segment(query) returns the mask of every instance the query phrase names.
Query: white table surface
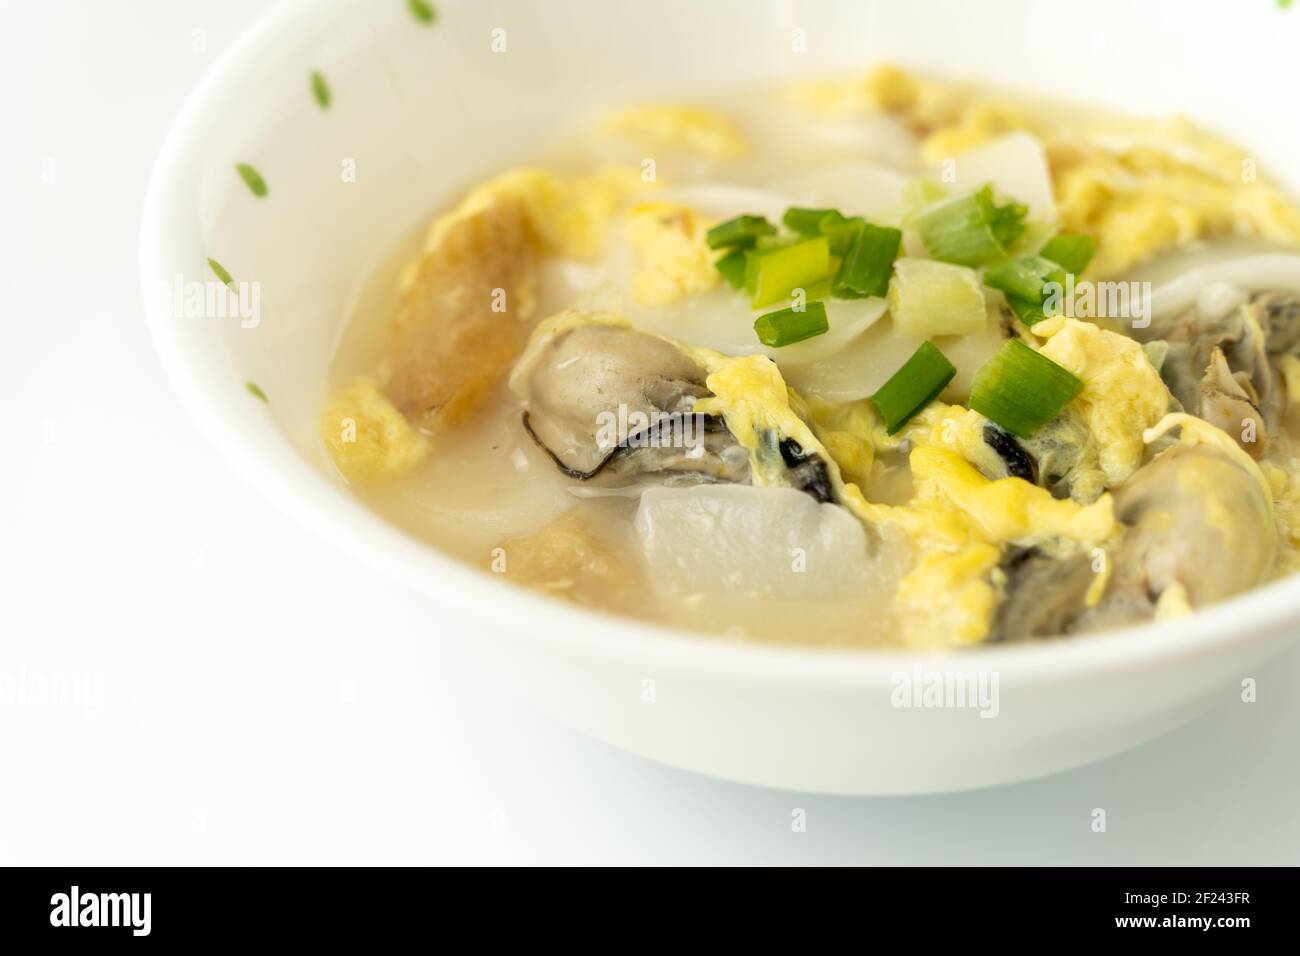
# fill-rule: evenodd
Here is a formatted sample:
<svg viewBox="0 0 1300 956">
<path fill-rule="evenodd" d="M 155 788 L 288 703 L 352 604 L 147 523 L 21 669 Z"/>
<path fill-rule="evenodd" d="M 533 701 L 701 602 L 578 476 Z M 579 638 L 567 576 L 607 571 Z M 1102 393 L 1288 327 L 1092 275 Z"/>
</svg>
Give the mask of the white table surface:
<svg viewBox="0 0 1300 956">
<path fill-rule="evenodd" d="M 1259 702 L 1227 705 L 1159 741 L 1096 765 L 1028 784 L 948 796 L 876 799 L 818 797 L 732 785 L 655 765 L 582 737 L 503 696 L 466 651 L 474 627 L 428 606 L 278 514 L 207 446 L 174 400 L 150 343 L 139 303 L 136 247 L 140 206 L 156 150 L 189 89 L 263 5 L 247 0 L 3 0 L 0 9 L 0 292 L 4 342 L 0 352 L 0 864 L 437 862 L 1294 864 L 1300 862 L 1300 653 L 1292 652 L 1258 674 Z M 1108 810 L 1108 832 L 1089 829 L 1094 806 Z M 39 696 L 41 676 L 68 691 L 57 698 Z M 807 811 L 807 832 L 790 830 L 795 806 Z M 194 52 L 194 30 L 205 30 L 206 51 Z"/>
</svg>

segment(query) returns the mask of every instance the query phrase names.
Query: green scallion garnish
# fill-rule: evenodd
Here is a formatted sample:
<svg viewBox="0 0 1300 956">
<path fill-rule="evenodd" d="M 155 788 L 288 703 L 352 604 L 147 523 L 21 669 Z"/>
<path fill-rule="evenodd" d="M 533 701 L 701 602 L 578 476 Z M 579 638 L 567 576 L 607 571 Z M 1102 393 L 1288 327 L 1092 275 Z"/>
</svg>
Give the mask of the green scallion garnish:
<svg viewBox="0 0 1300 956">
<path fill-rule="evenodd" d="M 436 19 L 436 9 L 426 0 L 408 0 L 408 6 L 413 16 L 418 20 L 425 24 L 432 24 Z"/>
<path fill-rule="evenodd" d="M 715 262 L 715 268 L 734 289 L 742 289 L 745 285 L 747 252 L 742 249 L 734 249 Z"/>
<path fill-rule="evenodd" d="M 712 227 L 707 233 L 706 240 L 710 249 L 718 249 L 730 247 L 747 248 L 753 246 L 759 237 L 776 234 L 776 227 L 771 224 L 763 216 L 741 215 Z"/>
<path fill-rule="evenodd" d="M 253 194 L 259 198 L 263 198 L 269 193 L 266 184 L 260 173 L 251 165 L 244 163 L 238 163 L 235 168 L 241 178 Z"/>
<path fill-rule="evenodd" d="M 264 391 L 255 383 L 250 380 L 245 382 L 245 386 L 247 391 L 256 398 L 264 403 L 269 403 L 269 400 Z"/>
<path fill-rule="evenodd" d="M 1037 323 L 1048 318 L 1041 301 L 1022 299 L 1008 294 L 1007 301 L 1014 314 L 1026 325 L 1031 327 Z"/>
<path fill-rule="evenodd" d="M 222 264 L 210 257 L 206 259 L 212 271 L 223 284 L 234 290 L 235 285 L 231 275 Z"/>
<path fill-rule="evenodd" d="M 1009 202 L 1000 206 L 994 205 L 989 217 L 991 229 L 1003 248 L 1008 248 L 1025 232 L 1026 226 L 1024 220 L 1028 213 L 1028 206 L 1013 202 Z"/>
<path fill-rule="evenodd" d="M 1060 234 L 1048 241 L 1040 250 L 1039 255 L 1062 266 L 1066 272 L 1076 275 L 1082 274 L 1093 257 L 1096 247 L 1095 241 L 1088 236 L 1079 234 Z"/>
<path fill-rule="evenodd" d="M 810 285 L 805 288 L 805 300 L 809 302 L 822 299 L 826 299 L 832 295 L 832 278 L 829 277 L 817 283 Z M 836 260 L 832 259 L 832 267 L 836 266 Z"/>
<path fill-rule="evenodd" d="M 1024 256 L 1007 260 L 988 266 L 984 272 L 983 281 L 985 285 L 1003 291 L 1009 298 L 1013 297 L 1027 301 L 1040 303 L 1048 296 L 1045 287 L 1049 282 L 1055 282 L 1063 293 L 1067 271 L 1057 262 L 1041 256 Z"/>
<path fill-rule="evenodd" d="M 937 347 L 926 341 L 916 351 L 871 398 L 890 435 L 897 433 L 909 420 L 938 396 L 956 374 L 956 369 Z"/>
<path fill-rule="evenodd" d="M 809 302 L 803 309 L 787 308 L 762 315 L 754 322 L 754 329 L 760 341 L 768 347 L 781 348 L 825 333 L 830 330 L 825 305 L 821 302 Z"/>
<path fill-rule="evenodd" d="M 821 237 L 770 250 L 751 253 L 747 259 L 746 284 L 751 293 L 752 308 L 760 308 L 789 297 L 795 289 L 813 286 L 828 278 L 831 272 L 831 260 L 828 239 Z"/>
<path fill-rule="evenodd" d="M 314 97 L 322 109 L 328 109 L 331 102 L 331 91 L 327 81 L 322 73 L 318 71 L 313 71 L 310 76 L 311 89 Z"/>
<path fill-rule="evenodd" d="M 820 232 L 828 239 L 832 253 L 836 255 L 844 255 L 856 237 L 866 225 L 865 219 L 860 216 L 846 217 L 836 210 L 831 210 L 819 223 Z"/>
<path fill-rule="evenodd" d="M 898 256 L 902 237 L 901 230 L 862 223 L 848 247 L 832 284 L 832 295 L 846 299 L 886 295 L 894 263 Z"/>
<path fill-rule="evenodd" d="M 986 185 L 977 190 L 935 202 L 918 213 L 915 220 L 926 248 L 935 259 L 968 266 L 978 267 L 1004 258 L 1008 247 L 1024 230 L 1025 206 L 1012 202 L 1000 206 L 996 204 L 991 186 Z"/>
<path fill-rule="evenodd" d="M 791 207 L 784 214 L 782 220 L 785 226 L 795 232 L 807 237 L 816 237 L 821 235 L 820 223 L 825 216 L 836 211 L 831 209 L 822 209 Z"/>
<path fill-rule="evenodd" d="M 1043 425 L 1055 419 L 1065 407 L 1083 388 L 1083 382 L 1070 372 L 1017 339 L 1011 339 L 977 371 L 972 386 L 970 407 L 1020 438 L 1028 439 Z"/>
</svg>

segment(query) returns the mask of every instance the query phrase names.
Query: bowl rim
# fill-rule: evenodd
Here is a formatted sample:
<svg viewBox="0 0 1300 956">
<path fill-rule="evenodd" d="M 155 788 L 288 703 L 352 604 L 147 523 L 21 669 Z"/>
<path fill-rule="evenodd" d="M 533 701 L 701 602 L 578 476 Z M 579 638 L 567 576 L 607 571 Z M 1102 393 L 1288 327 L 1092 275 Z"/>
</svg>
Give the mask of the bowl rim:
<svg viewBox="0 0 1300 956">
<path fill-rule="evenodd" d="M 168 130 L 151 175 L 144 202 L 139 239 L 140 282 L 154 346 L 175 392 L 214 448 L 283 513 L 408 586 L 502 632 L 582 657 L 616 658 L 651 675 L 676 672 L 735 681 L 851 689 L 911 670 L 995 671 L 1002 675 L 1062 680 L 1157 664 L 1203 652 L 1220 652 L 1236 643 L 1300 620 L 1300 576 L 1279 579 L 1184 617 L 1066 638 L 1026 643 L 939 649 L 807 647 L 761 643 L 685 630 L 568 604 L 538 594 L 473 567 L 398 529 L 312 467 L 266 414 L 265 407 L 217 377 L 197 335 L 186 333 L 186 324 L 170 321 L 148 291 L 178 272 L 175 250 L 185 244 L 171 242 L 173 212 L 191 191 L 187 179 L 205 116 L 248 76 L 251 64 L 273 62 L 281 33 L 303 19 L 322 19 L 349 5 L 340 0 L 290 0 L 265 10 L 213 63 L 187 98 Z M 540 626 L 520 626 L 529 621 L 547 622 Z"/>
</svg>

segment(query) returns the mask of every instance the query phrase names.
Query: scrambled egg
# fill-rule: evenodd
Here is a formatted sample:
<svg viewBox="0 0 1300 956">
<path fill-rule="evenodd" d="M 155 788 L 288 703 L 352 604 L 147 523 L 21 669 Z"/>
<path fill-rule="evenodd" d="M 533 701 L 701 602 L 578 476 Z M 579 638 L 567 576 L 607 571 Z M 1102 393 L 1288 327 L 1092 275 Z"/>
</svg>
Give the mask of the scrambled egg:
<svg viewBox="0 0 1300 956">
<path fill-rule="evenodd" d="M 897 598 L 900 639 L 913 647 L 976 643 L 988 637 L 1005 581 L 998 566 L 1005 545 L 1036 546 L 1051 554 L 1062 555 L 1107 545 L 1118 533 L 1111 499 L 1107 494 L 1088 505 L 1053 498 L 1048 491 L 1018 478 L 988 479 L 957 452 L 926 444 L 913 449 L 909 458 L 915 492 L 910 502 L 897 506 L 866 504 L 862 515 L 870 524 L 889 523 L 904 529 L 918 554 L 915 564 L 900 582 Z"/>
<path fill-rule="evenodd" d="M 732 434 L 750 456 L 752 483 L 758 486 L 778 486 L 783 484 L 786 467 L 779 449 L 769 436 L 774 433 L 794 440 L 808 453 L 817 453 L 826 461 L 833 488 L 842 495 L 851 488 L 857 499 L 865 500 L 855 486 L 845 485 L 835 461 L 802 418 L 797 415 L 791 405 L 791 394 L 775 362 L 763 354 L 731 358 L 709 350 L 690 348 L 674 341 L 676 346 L 692 357 L 707 371 L 706 386 L 713 395 L 696 401 L 695 412 L 721 416 Z"/>
<path fill-rule="evenodd" d="M 1030 120 L 1018 106 L 1004 99 L 993 99 L 969 85 L 920 78 L 893 65 L 877 66 L 864 75 L 851 79 L 800 84 L 792 90 L 795 98 L 817 112 L 831 117 L 848 118 L 868 112 L 888 112 L 921 136 L 920 149 L 922 159 L 931 164 L 1010 132 L 1032 129 Z"/>
<path fill-rule="evenodd" d="M 702 108 L 677 104 L 651 103 L 616 111 L 606 118 L 605 126 L 609 131 L 630 137 L 647 149 L 679 149 L 717 160 L 734 158 L 747 152 L 749 148 L 747 140 L 731 120 L 718 112 Z"/>
<path fill-rule="evenodd" d="M 610 599 L 621 595 L 631 598 L 639 584 L 636 576 L 624 562 L 601 543 L 576 509 L 571 509 L 530 535 L 508 539 L 501 544 L 504 554 L 504 573 L 517 583 L 549 593 L 580 605 L 607 606 Z"/>
<path fill-rule="evenodd" d="M 689 207 L 665 202 L 641 202 L 633 205 L 628 211 L 624 229 L 625 236 L 638 262 L 631 281 L 632 295 L 639 304 L 659 307 L 668 306 L 692 294 L 707 291 L 720 283 L 720 275 L 714 267 L 715 254 L 707 246 L 705 236 L 710 225 Z"/>
<path fill-rule="evenodd" d="M 1223 235 L 1257 236 L 1283 244 L 1300 243 L 1300 212 L 1274 187 L 1259 179 L 1252 160 L 1246 152 L 1179 119 L 1137 131 L 1110 133 L 1102 129 L 1082 140 L 1048 144 L 1060 222 L 1064 229 L 1104 237 L 1087 274 L 1101 276 L 1119 274 L 1160 251 L 1198 239 Z"/>
<path fill-rule="evenodd" d="M 320 433 L 338 468 L 350 480 L 369 481 L 400 476 L 424 459 L 430 449 L 429 442 L 378 389 L 373 382 L 363 379 L 334 395 L 323 408 L 320 421 Z"/>
<path fill-rule="evenodd" d="M 1179 118 L 1161 123 L 1100 118 L 1073 119 L 1070 127 L 1046 109 L 1028 107 L 969 85 L 918 77 L 891 66 L 880 66 L 858 79 L 798 86 L 794 94 L 813 110 L 846 117 L 872 111 L 889 113 L 918 134 L 921 159 L 932 165 L 1010 132 L 1027 131 L 1042 140 L 1048 152 L 1058 210 L 1058 224 L 1063 230 L 1102 238 L 1087 275 L 1095 279 L 1119 274 L 1161 251 L 1198 239 L 1224 235 L 1258 236 L 1284 244 L 1300 244 L 1300 211 L 1275 187 L 1264 180 L 1248 152 Z"/>
<path fill-rule="evenodd" d="M 875 447 L 871 437 L 877 426 L 882 429 L 873 405 L 867 399 L 846 403 L 834 402 L 814 396 L 801 396 L 791 389 L 788 396 L 791 408 L 799 418 L 808 423 L 815 435 L 838 466 L 847 481 L 862 487 L 869 483 L 875 459 Z"/>
<path fill-rule="evenodd" d="M 1086 438 L 1072 478 L 1075 497 L 1089 501 L 1105 488 L 1114 487 L 1132 475 L 1142 463 L 1145 453 L 1144 430 L 1156 424 L 1170 410 L 1171 396 L 1141 345 L 1132 339 L 1080 320 L 1056 318 L 1034 325 L 1034 332 L 1048 337 L 1040 352 L 1081 379 L 1085 387 L 1071 402 L 1064 415 L 1081 420 Z"/>
<path fill-rule="evenodd" d="M 452 210 L 437 219 L 431 227 L 424 245 L 425 251 L 437 249 L 450 229 L 457 223 L 504 200 L 522 203 L 531 238 L 543 254 L 590 261 L 598 257 L 608 225 L 624 204 L 639 191 L 649 188 L 636 169 L 611 167 L 586 176 L 565 177 L 537 168 L 522 168 L 509 171 L 482 184 L 473 190 Z"/>
</svg>

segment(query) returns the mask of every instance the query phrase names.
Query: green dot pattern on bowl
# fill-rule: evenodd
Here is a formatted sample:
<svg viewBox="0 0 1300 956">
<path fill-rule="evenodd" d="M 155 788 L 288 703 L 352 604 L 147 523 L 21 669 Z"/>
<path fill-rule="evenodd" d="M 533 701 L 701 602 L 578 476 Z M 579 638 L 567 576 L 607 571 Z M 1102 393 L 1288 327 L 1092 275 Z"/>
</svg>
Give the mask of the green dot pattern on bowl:
<svg viewBox="0 0 1300 956">
<path fill-rule="evenodd" d="M 209 257 L 207 260 L 208 265 L 220 281 L 227 286 L 233 288 L 234 283 L 230 273 L 215 259 Z"/>
<path fill-rule="evenodd" d="M 315 99 L 322 109 L 328 109 L 330 105 L 332 97 L 330 88 L 323 74 L 317 70 L 311 73 L 311 87 L 313 95 Z"/>
<path fill-rule="evenodd" d="M 412 14 L 426 25 L 430 25 L 436 21 L 437 15 L 436 9 L 429 3 L 424 0 L 408 0 L 408 6 Z"/>
<path fill-rule="evenodd" d="M 269 191 L 264 178 L 256 168 L 247 163 L 237 163 L 234 168 L 249 190 L 258 198 L 265 198 Z M 332 90 L 324 74 L 317 70 L 310 73 L 310 87 L 313 97 L 321 109 L 328 110 L 332 102 Z M 414 18 L 427 26 L 437 21 L 437 11 L 434 5 L 424 0 L 407 0 L 407 6 Z M 234 288 L 234 281 L 228 270 L 214 258 L 208 257 L 207 262 L 214 275 L 226 286 Z M 269 402 L 267 396 L 255 382 L 247 381 L 245 386 L 249 393 L 263 402 Z"/>
<path fill-rule="evenodd" d="M 262 175 L 251 165 L 244 163 L 238 163 L 235 168 L 238 173 L 253 194 L 259 198 L 265 198 L 269 191 Z"/>
</svg>

